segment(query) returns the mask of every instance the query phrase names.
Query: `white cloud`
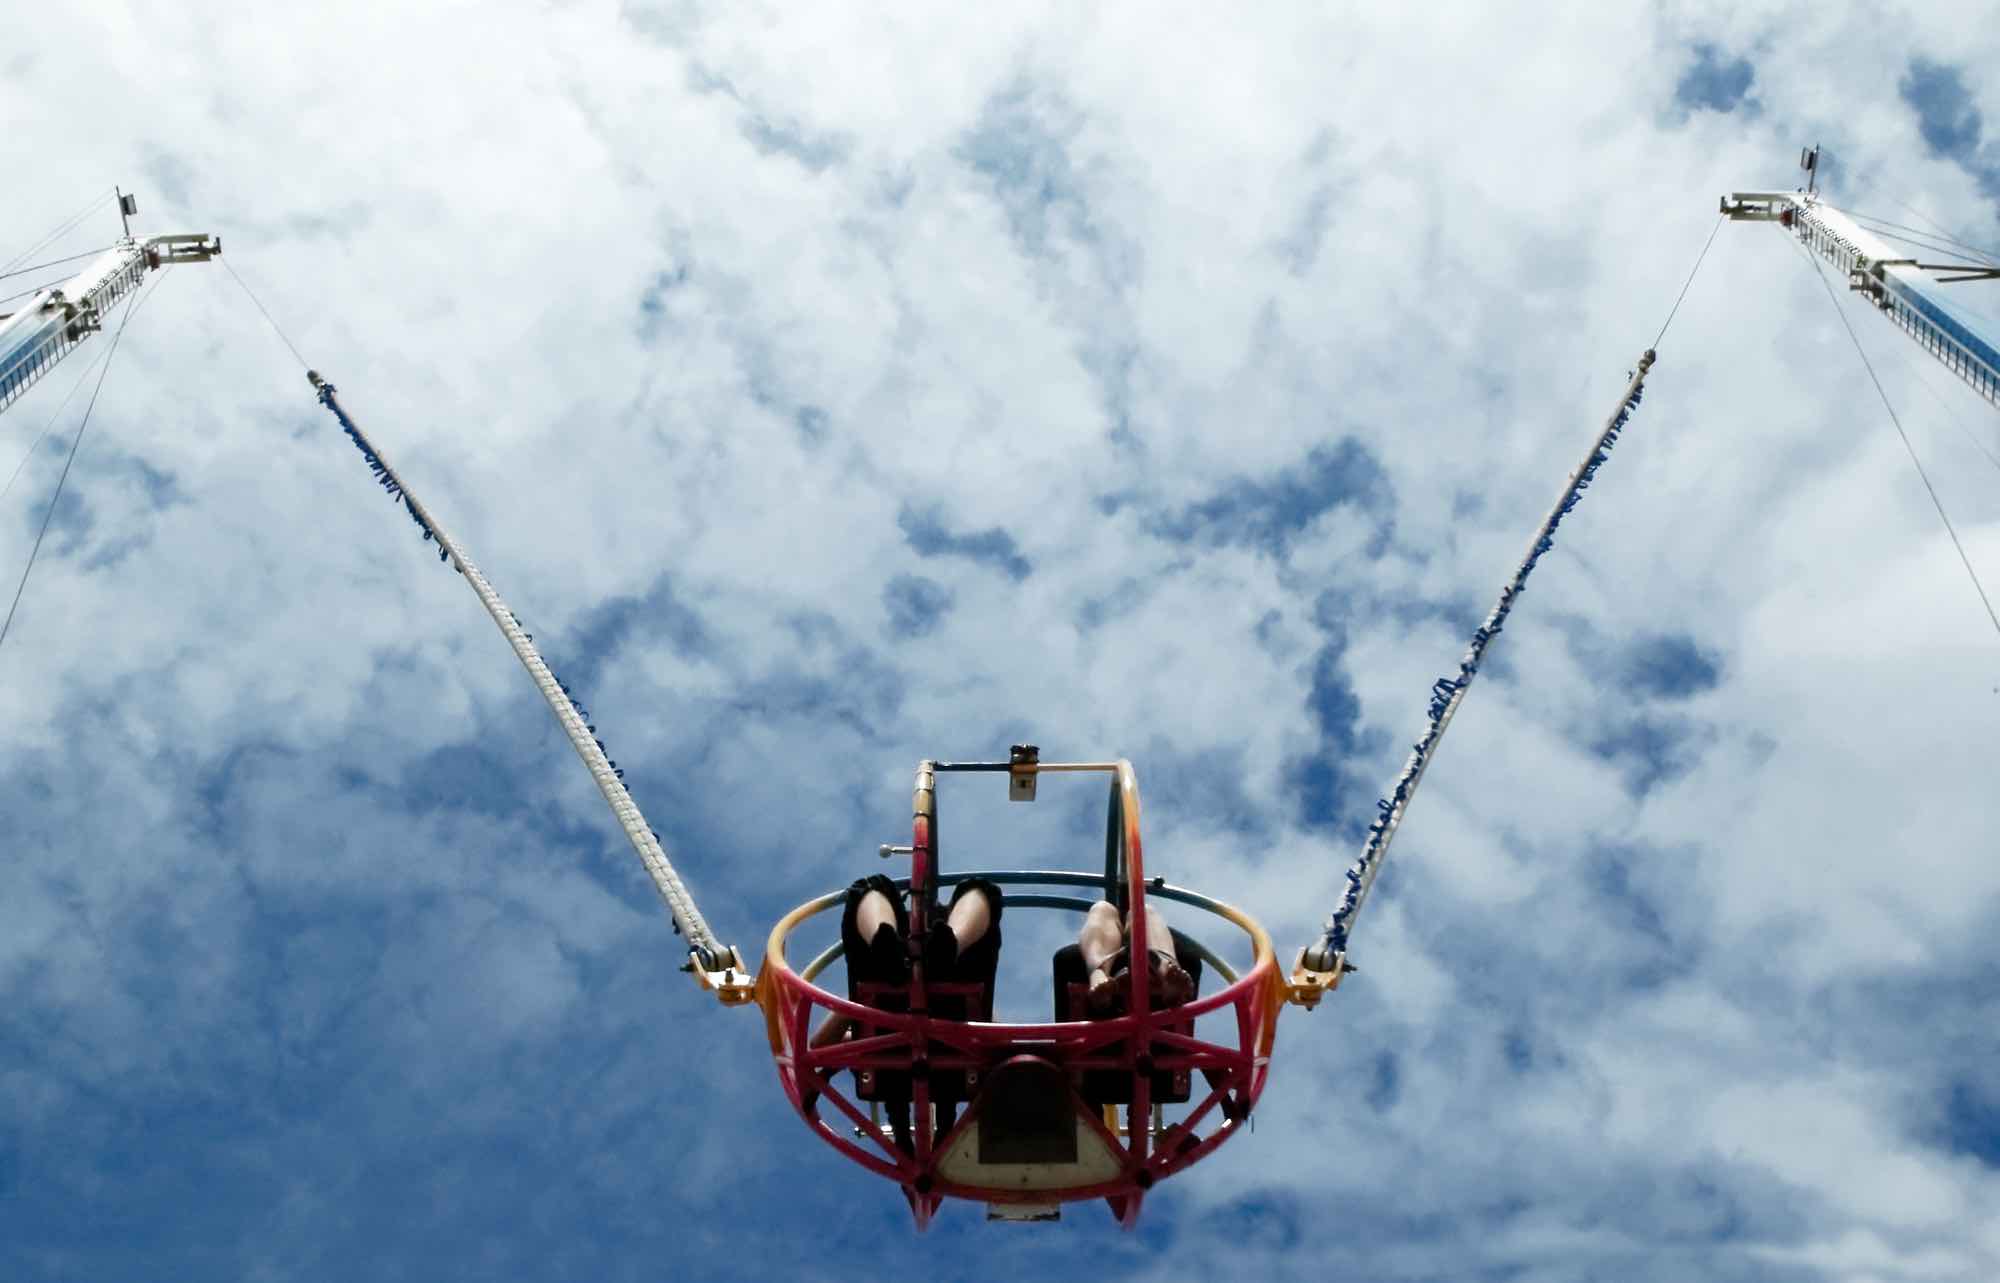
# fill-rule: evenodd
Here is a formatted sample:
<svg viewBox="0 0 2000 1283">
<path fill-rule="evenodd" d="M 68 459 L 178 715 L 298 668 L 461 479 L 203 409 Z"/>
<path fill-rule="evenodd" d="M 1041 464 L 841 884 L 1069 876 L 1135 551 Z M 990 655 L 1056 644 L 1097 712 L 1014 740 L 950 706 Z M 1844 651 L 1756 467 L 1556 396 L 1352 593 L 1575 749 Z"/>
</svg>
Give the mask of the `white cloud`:
<svg viewBox="0 0 2000 1283">
<path fill-rule="evenodd" d="M 752 955 L 783 908 L 847 879 L 904 830 L 910 765 L 1035 737 L 1053 757 L 1131 753 L 1147 789 L 1155 869 L 1260 913 L 1288 958 L 1330 907 L 1353 834 L 1303 826 L 1296 766 L 1320 733 L 1306 699 L 1325 646 L 1357 709 L 1344 776 L 1379 788 L 1401 764 L 1423 708 L 1678 291 L 1722 191 L 1787 184 L 1793 148 L 1823 139 L 1853 204 L 1893 217 L 1897 201 L 1990 242 L 1975 184 L 1924 149 L 1895 84 L 1913 55 L 1957 64 L 1992 121 L 1992 27 L 1966 9 L 1599 7 L 1533 22 L 1475 5 L 1331 17 L 1300 9 L 901 14 L 573 4 L 270 15 L 52 10 L 7 62 L 8 244 L 27 242 L 100 182 L 139 188 L 146 230 L 206 230 L 570 676 L 716 925 Z M 1993 637 L 1817 282 L 1769 228 L 1726 225 L 1663 344 L 1646 403 L 1512 616 L 1430 776 L 1355 944 L 1363 971 L 1313 1016 L 1288 1015 L 1260 1128 L 1157 1196 L 1155 1237 L 1103 1242 L 1107 1274 L 1172 1273 L 1242 1233 L 1267 1274 L 1319 1274 L 1335 1255 L 1371 1276 L 1978 1278 L 1994 1271 L 1992 1141 L 1935 1127 L 1954 1088 L 1994 1102 L 1978 986 L 1993 964 Z M 177 268 L 120 347 L 60 521 L 0 658 L 0 1099 L 0 1185 L 132 1206 L 154 1260 L 192 1261 L 185 1194 L 119 1164 L 179 1153 L 279 1228 L 197 1225 L 271 1278 L 329 1272 L 361 1238 L 415 1270 L 429 1241 L 601 1276 L 744 1259 L 734 1215 L 778 1193 L 757 1247 L 803 1271 L 844 1268 L 900 1229 L 896 1200 L 787 1124 L 750 1019 L 704 1008 L 642 881 L 482 615 L 390 504 L 220 267 Z M 1983 575 L 2000 580 L 1993 479 L 1961 428 L 1994 447 L 1991 412 L 1927 369 L 1961 426 L 1910 375 L 1922 354 L 1848 305 Z M 1092 866 L 1094 805 L 961 801 L 945 825 L 966 858 Z M 1266 515 L 1319 449 L 1352 439 L 1381 472 L 1357 501 L 1314 507 L 1262 542 L 1217 516 L 1230 500 Z M 1759 116 L 1674 111 L 1673 89 L 1701 40 L 1753 64 Z M 1666 633 L 1715 655 L 1718 684 L 1679 701 L 1631 689 L 1618 656 Z M 25 1272 L 110 1272 L 103 1226 L 43 1218 Z M 1679 729 L 1680 768 L 1636 792 L 1632 760 L 1590 747 L 1642 718 Z M 0 509 L 0 565 L 20 566 L 60 459 L 38 455 Z M 915 509 L 962 538 L 1001 530 L 1033 571 L 915 549 L 898 518 Z M 886 634 L 885 584 L 916 573 L 948 586 L 952 607 L 921 639 Z M 0 421 L 7 468 L 67 388 L 68 368 Z M 1077 1243 L 977 1239 L 984 1261 L 1030 1269 Z M 1007 959 L 1031 1009 L 1043 963 Z M 1350 827 L 1373 799 L 1333 798 Z"/>
</svg>

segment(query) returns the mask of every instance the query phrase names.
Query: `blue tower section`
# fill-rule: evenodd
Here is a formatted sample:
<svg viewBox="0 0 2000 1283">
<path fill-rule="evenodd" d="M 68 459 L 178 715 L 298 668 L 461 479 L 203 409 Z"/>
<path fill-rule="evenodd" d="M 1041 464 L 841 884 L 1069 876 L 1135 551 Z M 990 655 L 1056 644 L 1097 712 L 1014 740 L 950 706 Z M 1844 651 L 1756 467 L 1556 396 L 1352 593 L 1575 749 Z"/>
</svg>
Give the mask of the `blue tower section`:
<svg viewBox="0 0 2000 1283">
<path fill-rule="evenodd" d="M 2000 407 L 2000 351 L 1993 340 L 1980 332 L 1968 317 L 1950 310 L 1930 294 L 1920 269 L 1887 266 L 1882 273 L 1882 306 L 1891 319 L 1993 404 Z"/>
<path fill-rule="evenodd" d="M 1891 320 L 1990 403 L 2000 408 L 2000 345 L 1960 311 L 1943 302 L 1939 292 L 1945 282 L 2000 278 L 2000 270 L 1972 264 L 1926 265 L 1890 246 L 1811 190 L 1800 192 L 1742 192 L 1723 197 L 1720 211 L 1732 220 L 1775 221 L 1817 256 L 1845 275 L 1849 288 L 1869 299 Z"/>
</svg>

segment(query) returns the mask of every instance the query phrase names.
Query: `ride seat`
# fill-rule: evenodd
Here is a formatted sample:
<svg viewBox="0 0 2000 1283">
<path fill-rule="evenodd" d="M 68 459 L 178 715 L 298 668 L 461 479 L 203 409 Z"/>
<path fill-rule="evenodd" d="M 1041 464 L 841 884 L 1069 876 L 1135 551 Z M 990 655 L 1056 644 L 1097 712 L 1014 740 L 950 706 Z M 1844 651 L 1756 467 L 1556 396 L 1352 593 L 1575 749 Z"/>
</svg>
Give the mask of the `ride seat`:
<svg viewBox="0 0 2000 1283">
<path fill-rule="evenodd" d="M 993 980 L 937 982 L 925 984 L 926 1007 L 935 1018 L 956 1021 L 991 1021 L 994 996 Z M 864 1102 L 904 1103 L 912 1098 L 910 1071 L 855 1069 L 855 1096 Z M 849 982 L 849 1000 L 885 1012 L 908 1012 L 911 986 L 903 982 Z M 970 1070 L 934 1070 L 930 1077 L 931 1097 L 936 1103 L 961 1103 L 976 1094 L 977 1078 Z M 859 1039 L 890 1033 L 892 1029 L 859 1020 L 853 1036 Z"/>
<path fill-rule="evenodd" d="M 1054 1019 L 1060 1022 L 1092 1019 L 1088 1006 L 1088 973 L 1080 945 L 1072 943 L 1056 951 L 1053 960 Z M 1109 1069 L 1083 1070 L 1078 1085 L 1079 1094 L 1093 1106 L 1131 1103 L 1133 1076 L 1126 1071 Z M 1154 1072 L 1151 1097 L 1155 1103 L 1186 1103 L 1191 1097 L 1191 1077 L 1187 1069 L 1163 1070 Z M 1198 996 L 1204 964 L 1193 940 L 1177 929 L 1169 928 L 1177 959 L 1193 983 Z M 1194 1018 L 1164 1024 L 1165 1031 L 1192 1036 L 1194 1028 Z M 1175 1049 L 1155 1044 L 1155 1055 L 1171 1055 Z"/>
</svg>

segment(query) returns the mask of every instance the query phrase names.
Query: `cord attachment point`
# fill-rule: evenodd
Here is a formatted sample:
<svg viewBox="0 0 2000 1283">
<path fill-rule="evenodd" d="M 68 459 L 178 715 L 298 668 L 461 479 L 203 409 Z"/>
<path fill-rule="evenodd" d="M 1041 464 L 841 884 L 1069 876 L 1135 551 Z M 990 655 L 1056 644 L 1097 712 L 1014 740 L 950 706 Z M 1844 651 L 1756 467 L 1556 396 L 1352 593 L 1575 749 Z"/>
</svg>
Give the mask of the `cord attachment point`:
<svg viewBox="0 0 2000 1283">
<path fill-rule="evenodd" d="M 1344 952 L 1333 954 L 1329 966 L 1320 968 L 1309 965 L 1308 954 L 1316 951 L 1302 948 L 1296 956 L 1285 989 L 1285 1001 L 1308 1010 L 1314 1009 L 1324 995 L 1337 989 L 1343 976 L 1357 969 L 1347 963 Z M 1324 957 L 1316 957 L 1311 961 L 1323 963 L 1327 961 Z"/>
<path fill-rule="evenodd" d="M 151 267 L 175 264 L 207 262 L 222 253 L 219 238 L 208 234 L 166 234 L 149 237 L 143 247 Z"/>
<path fill-rule="evenodd" d="M 1039 765 L 1039 747 L 1032 744 L 1017 744 L 1010 747 L 1009 762 L 1009 796 L 1012 801 L 1033 802 L 1036 796 L 1036 782 Z"/>
<path fill-rule="evenodd" d="M 713 993 L 724 1007 L 750 1005 L 756 1001 L 756 980 L 744 966 L 735 949 L 733 945 L 706 963 L 702 950 L 691 950 L 687 966 L 703 989 Z"/>
</svg>

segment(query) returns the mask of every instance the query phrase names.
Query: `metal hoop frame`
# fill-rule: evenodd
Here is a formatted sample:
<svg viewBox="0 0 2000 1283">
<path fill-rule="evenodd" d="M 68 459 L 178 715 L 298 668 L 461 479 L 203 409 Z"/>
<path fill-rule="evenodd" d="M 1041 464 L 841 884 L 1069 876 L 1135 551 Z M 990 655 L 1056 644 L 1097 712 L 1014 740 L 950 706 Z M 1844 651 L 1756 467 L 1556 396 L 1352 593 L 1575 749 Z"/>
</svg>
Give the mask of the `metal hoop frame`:
<svg viewBox="0 0 2000 1283">
<path fill-rule="evenodd" d="M 1128 761 L 1045 765 L 1037 769 L 1101 771 L 1112 775 L 1104 875 L 1050 871 L 1009 871 L 940 875 L 936 870 L 934 774 L 953 765 L 925 762 L 918 769 L 910 877 L 912 939 L 920 939 L 935 888 L 979 875 L 1007 885 L 1098 886 L 1113 903 L 1131 909 L 1130 956 L 1146 957 L 1144 902 L 1149 894 L 1193 906 L 1229 921 L 1249 935 L 1255 960 L 1239 977 L 1204 947 L 1202 953 L 1228 982 L 1219 992 L 1170 1009 L 1150 1009 L 1148 966 L 1131 966 L 1128 1014 L 1103 1020 L 1020 1024 L 948 1021 L 928 1015 L 920 959 L 911 978 L 908 1012 L 888 1012 L 854 1003 L 817 986 L 812 979 L 840 953 L 838 944 L 795 972 L 786 959 L 786 945 L 799 924 L 844 902 L 844 892 L 826 894 L 791 911 L 772 930 L 756 986 L 781 1084 L 794 1108 L 821 1139 L 864 1168 L 900 1183 L 922 1229 L 947 1196 L 995 1203 L 1047 1203 L 1105 1197 L 1123 1225 L 1134 1226 L 1146 1190 L 1211 1153 L 1249 1116 L 1266 1083 L 1277 1017 L 1287 995 L 1267 933 L 1243 911 L 1144 875 L 1137 780 Z M 1133 1076 L 1126 1126 L 1083 1116 L 1120 1162 L 1117 1178 L 1068 1188 L 1027 1190 L 957 1184 L 940 1176 L 936 1161 L 978 1116 L 971 1108 L 942 1137 L 932 1138 L 929 1071 L 986 1070 L 1021 1053 L 1046 1058 L 1077 1080 L 1084 1070 L 1118 1070 Z M 833 1080 L 842 1070 L 900 1070 L 911 1075 L 913 1124 L 911 1152 L 902 1151 Z M 1201 1072 L 1209 1088 L 1181 1120 L 1153 1131 L 1153 1073 L 1181 1069 Z M 881 1032 L 815 1050 L 809 1043 L 816 1010 L 862 1022 Z M 1234 1044 L 1204 1040 L 1170 1027 L 1225 1008 L 1236 1013 Z M 1089 900 L 1041 893 L 1007 897 L 1009 907 L 1088 909 Z M 872 1149 L 841 1133 L 821 1113 L 824 1102 L 854 1126 Z"/>
</svg>

